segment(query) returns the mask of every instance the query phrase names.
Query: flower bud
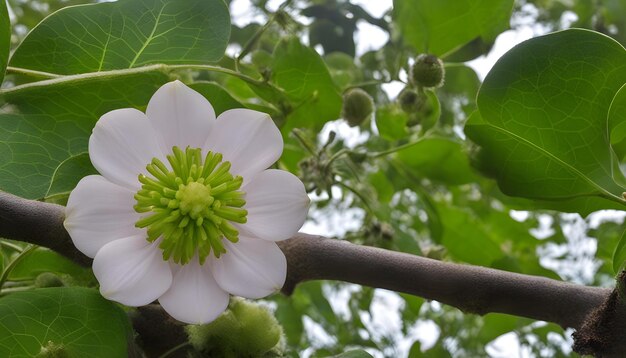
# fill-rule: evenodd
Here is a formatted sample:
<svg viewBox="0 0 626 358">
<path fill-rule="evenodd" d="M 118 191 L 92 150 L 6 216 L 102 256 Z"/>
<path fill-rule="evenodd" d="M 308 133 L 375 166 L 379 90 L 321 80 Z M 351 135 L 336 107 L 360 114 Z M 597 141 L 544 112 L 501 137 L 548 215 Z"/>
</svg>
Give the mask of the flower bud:
<svg viewBox="0 0 626 358">
<path fill-rule="evenodd" d="M 445 74 L 443 63 L 439 58 L 433 55 L 421 54 L 416 59 L 411 69 L 411 78 L 414 84 L 422 87 L 431 88 L 437 88 L 443 85 Z"/>
<path fill-rule="evenodd" d="M 211 323 L 203 325 L 190 325 L 186 327 L 190 342 L 193 347 L 207 356 L 226 357 L 253 357 L 262 356 L 269 352 L 282 353 L 284 342 L 282 328 L 272 313 L 266 307 L 241 299 L 233 298 L 228 310 Z"/>
<path fill-rule="evenodd" d="M 398 101 L 402 110 L 406 113 L 409 114 L 418 112 L 425 103 L 425 96 L 421 95 L 416 91 L 407 87 L 401 91 L 401 92 L 398 96 Z"/>
<path fill-rule="evenodd" d="M 348 123 L 352 127 L 358 126 L 362 123 L 373 113 L 374 105 L 372 97 L 366 92 L 358 88 L 353 88 L 344 93 L 343 98 L 342 116 Z"/>
</svg>

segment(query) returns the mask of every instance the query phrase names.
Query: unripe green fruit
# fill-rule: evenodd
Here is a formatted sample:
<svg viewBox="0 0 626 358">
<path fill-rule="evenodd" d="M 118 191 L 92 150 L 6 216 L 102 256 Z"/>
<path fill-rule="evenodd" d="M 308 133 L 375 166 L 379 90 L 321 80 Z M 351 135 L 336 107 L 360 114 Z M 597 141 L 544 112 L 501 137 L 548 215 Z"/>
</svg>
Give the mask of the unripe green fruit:
<svg viewBox="0 0 626 358">
<path fill-rule="evenodd" d="M 34 282 L 35 286 L 39 288 L 56 287 L 60 287 L 64 286 L 63 281 L 56 275 L 49 272 L 45 272 L 38 275 Z"/>
<path fill-rule="evenodd" d="M 398 101 L 402 110 L 409 114 L 418 112 L 424 104 L 426 100 L 424 96 L 419 94 L 418 92 L 410 88 L 406 88 L 401 91 L 398 97 Z"/>
<path fill-rule="evenodd" d="M 283 332 L 282 328 L 272 313 L 266 307 L 241 299 L 233 299 L 230 304 L 229 309 L 212 322 L 205 325 L 190 325 L 186 327 L 191 345 L 206 356 L 215 357 L 257 357 L 271 351 L 281 351 L 285 348 L 281 346 Z"/>
<path fill-rule="evenodd" d="M 372 97 L 366 92 L 359 88 L 353 88 L 344 93 L 343 98 L 342 116 L 348 123 L 352 127 L 358 126 L 362 123 L 373 113 L 374 105 Z"/>
<path fill-rule="evenodd" d="M 411 78 L 414 84 L 422 87 L 431 88 L 437 88 L 442 86 L 444 81 L 445 73 L 443 62 L 437 57 L 433 55 L 421 54 L 416 59 L 411 69 Z"/>
</svg>

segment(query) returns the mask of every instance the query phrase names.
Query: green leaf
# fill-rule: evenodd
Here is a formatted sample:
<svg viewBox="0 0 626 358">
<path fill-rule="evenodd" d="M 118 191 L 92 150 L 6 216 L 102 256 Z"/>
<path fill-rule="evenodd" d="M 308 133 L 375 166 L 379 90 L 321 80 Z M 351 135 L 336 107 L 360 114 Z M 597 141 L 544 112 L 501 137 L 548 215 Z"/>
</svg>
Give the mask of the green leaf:
<svg viewBox="0 0 626 358">
<path fill-rule="evenodd" d="M 485 342 L 489 342 L 504 334 L 532 323 L 532 320 L 504 314 L 490 313 L 483 317 L 483 324 L 480 330 L 478 339 Z"/>
<path fill-rule="evenodd" d="M 6 1 L 0 1 L 0 85 L 2 82 L 4 77 L 5 71 L 7 64 L 10 51 L 11 39 L 11 25 L 6 3 Z"/>
<path fill-rule="evenodd" d="M 44 348 L 63 347 L 63 354 L 58 356 L 79 357 L 126 357 L 128 344 L 133 335 L 129 320 L 124 312 L 113 303 L 103 298 L 95 289 L 77 288 L 49 288 L 11 294 L 0 299 L 0 356 L 9 357 L 32 357 L 40 353 Z"/>
<path fill-rule="evenodd" d="M 493 262 L 502 257 L 503 255 L 498 245 L 481 224 L 479 220 L 464 209 L 459 208 L 442 204 L 437 207 L 443 224 L 444 230 L 441 242 L 446 247 L 453 258 L 472 264 L 484 266 L 491 266 Z"/>
<path fill-rule="evenodd" d="M 298 311 L 296 308 L 288 298 L 281 297 L 277 299 L 276 317 L 283 329 L 289 345 L 296 346 L 301 342 L 304 331 L 304 326 L 302 320 L 302 312 Z"/>
<path fill-rule="evenodd" d="M 459 185 L 468 183 L 476 180 L 477 178 L 469 164 L 469 160 L 461 144 L 455 141 L 445 138 L 431 137 L 419 141 L 405 149 L 398 151 L 397 156 L 418 177 L 425 177 L 451 185 Z"/>
<path fill-rule="evenodd" d="M 376 125 L 381 137 L 392 141 L 401 139 L 406 137 L 409 133 L 407 128 L 408 115 L 395 105 L 388 105 L 386 106 L 378 107 L 375 114 Z"/>
<path fill-rule="evenodd" d="M 0 112 L 0 189 L 27 198 L 36 199 L 66 192 L 79 179 L 91 170 L 83 154 L 87 151 L 88 138 L 97 119 L 103 114 L 111 110 L 130 107 L 144 109 L 153 92 L 170 79 L 164 73 L 156 71 L 143 71 L 138 73 L 110 76 L 106 75 L 83 78 L 79 81 L 59 81 L 53 86 L 28 85 L 5 91 L 2 98 L 8 102 Z"/>
<path fill-rule="evenodd" d="M 617 155 L 618 160 L 622 160 L 623 161 L 626 156 L 626 86 L 623 86 L 614 97 L 610 107 L 608 119 L 609 123 L 610 138 L 610 142 Z"/>
<path fill-rule="evenodd" d="M 10 62 L 12 66 L 59 74 L 72 74 L 138 67 L 156 63 L 175 64 L 204 64 L 221 59 L 227 45 L 230 32 L 230 17 L 226 4 L 220 0 L 119 0 L 121 1 L 67 7 L 51 15 L 34 28 L 15 51 Z"/>
<path fill-rule="evenodd" d="M 342 99 L 335 86 L 327 68 L 323 60 L 312 48 L 305 46 L 295 37 L 279 42 L 274 52 L 274 61 L 272 67 L 272 83 L 283 89 L 289 98 L 292 111 L 287 115 L 287 122 L 283 129 L 284 134 L 292 128 L 299 127 L 308 127 L 317 130 L 321 129 L 324 123 L 338 118 L 341 107 Z"/>
<path fill-rule="evenodd" d="M 395 191 L 393 185 L 383 171 L 378 171 L 373 173 L 368 176 L 368 180 L 376 190 L 378 202 L 383 203 L 388 203 L 390 202 Z M 385 204 L 385 210 L 388 210 L 388 206 Z"/>
<path fill-rule="evenodd" d="M 620 223 L 612 221 L 605 221 L 596 227 L 588 229 L 586 236 L 595 238 L 597 241 L 597 247 L 595 256 L 602 264 L 598 269 L 598 274 L 614 275 L 613 260 L 613 256 L 620 241 L 623 233 L 626 229 L 626 223 L 622 222 Z"/>
<path fill-rule="evenodd" d="M 38 248 L 32 252 L 21 260 L 11 271 L 9 276 L 9 280 L 25 280 L 34 279 L 40 274 L 46 272 L 52 272 L 60 274 L 66 274 L 79 279 L 85 279 L 91 276 L 90 270 L 80 266 L 63 256 L 51 250 L 43 248 Z"/>
<path fill-rule="evenodd" d="M 98 173 L 91 163 L 88 152 L 85 152 L 69 157 L 58 165 L 53 174 L 50 182 L 50 186 L 44 196 L 47 197 L 64 193 L 68 193 L 75 188 L 78 182 L 82 177 Z"/>
<path fill-rule="evenodd" d="M 624 231 L 617 245 L 613 254 L 613 261 L 612 259 L 614 273 L 617 274 L 623 269 L 626 262 L 626 231 Z"/>
<path fill-rule="evenodd" d="M 496 35 L 508 27 L 511 12 L 514 0 L 441 0 L 437 1 L 421 0 L 394 0 L 394 8 L 393 15 L 400 28 L 401 33 L 405 42 L 411 45 L 418 51 L 443 56 L 450 53 L 478 37 L 488 41 L 494 39 Z"/>
<path fill-rule="evenodd" d="M 465 130 L 469 138 L 481 147 L 477 157 L 477 165 L 482 171 L 496 179 L 501 190 L 508 195 L 540 200 L 558 201 L 564 209 L 586 214 L 590 208 L 609 208 L 613 204 L 623 205 L 622 193 L 624 189 L 614 178 L 622 177 L 610 147 L 607 129 L 607 117 L 611 100 L 626 81 L 626 71 L 623 64 L 626 59 L 624 48 L 609 37 L 587 30 L 576 29 L 559 32 L 529 40 L 515 47 L 500 59 L 486 78 L 478 96 L 479 113 L 475 112 L 468 121 Z"/>
<path fill-rule="evenodd" d="M 221 86 L 214 82 L 194 82 L 190 87 L 201 94 L 210 101 L 215 111 L 215 114 L 218 115 L 227 110 L 237 108 L 242 108 L 246 107 L 237 100 Z"/>
<path fill-rule="evenodd" d="M 362 74 L 354 61 L 353 57 L 341 52 L 333 52 L 324 56 L 324 60 L 337 87 L 341 89 L 346 89 L 349 85 L 357 82 L 357 80 L 362 80 Z"/>
<path fill-rule="evenodd" d="M 475 71 L 471 68 L 464 65 L 454 64 L 446 64 L 445 69 L 446 73 L 444 85 L 436 90 L 437 96 L 441 103 L 441 123 L 445 125 L 452 126 L 462 120 L 464 121 L 476 108 L 476 104 L 475 99 L 481 83 Z M 458 106 L 461 110 L 460 114 Z"/>
</svg>

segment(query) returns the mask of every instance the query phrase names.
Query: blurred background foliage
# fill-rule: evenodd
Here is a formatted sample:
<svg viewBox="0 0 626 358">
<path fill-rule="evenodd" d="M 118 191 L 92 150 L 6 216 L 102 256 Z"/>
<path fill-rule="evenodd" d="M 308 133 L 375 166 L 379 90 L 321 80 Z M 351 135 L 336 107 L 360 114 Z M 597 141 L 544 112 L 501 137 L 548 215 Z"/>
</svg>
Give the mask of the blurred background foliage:
<svg viewBox="0 0 626 358">
<path fill-rule="evenodd" d="M 482 79 L 475 66 L 487 57 L 501 32 L 530 30 L 536 35 L 571 27 L 595 29 L 626 45 L 626 0 L 534 0 L 430 1 L 394 0 L 383 13 L 369 13 L 367 3 L 344 0 L 238 1 L 229 2 L 233 16 L 227 55 L 214 64 L 279 87 L 278 92 L 256 87 L 235 76 L 199 70 L 180 71 L 176 74 L 210 99 L 218 112 L 241 106 L 269 112 L 284 133 L 285 151 L 278 166 L 300 175 L 313 199 L 311 218 L 302 231 L 324 234 L 343 240 L 449 261 L 460 262 L 593 285 L 611 286 L 614 273 L 612 263 L 613 251 L 624 229 L 622 212 L 602 212 L 585 217 L 543 210 L 533 202 L 504 196 L 493 181 L 482 176 L 472 168 L 474 149 L 463 133 L 464 122 L 476 107 L 475 100 Z M 498 314 L 484 316 L 464 315 L 455 309 L 412 296 L 337 282 L 311 282 L 300 285 L 291 297 L 276 295 L 266 300 L 285 332 L 287 356 L 328 356 L 359 348 L 379 357 L 506 357 L 513 353 L 539 357 L 572 356 L 570 332 L 549 324 Z M 5 267 L 18 256 L 23 257 L 12 269 L 0 294 L 6 295 L 32 286 L 43 273 L 52 272 L 58 277 L 57 285 L 95 285 L 90 273 L 48 250 L 37 249 L 24 256 L 19 243 L 3 242 L 0 265 Z M 79 0 L 7 0 L 12 21 L 12 46 L 13 50 L 43 18 L 64 7 L 87 2 Z M 445 84 L 437 89 L 417 90 L 417 99 L 401 98 L 405 92 L 415 90 L 410 80 L 411 67 L 420 53 L 432 53 L 444 60 Z M 363 89 L 373 100 L 372 112 L 357 113 L 355 121 L 346 121 L 346 93 L 355 88 Z M 69 189 L 61 187 L 55 192 L 38 198 L 63 203 Z M 18 74 L 8 74 L 3 86 L 7 87 L 33 80 Z M 382 34 L 382 44 L 368 44 L 371 34 Z M 71 169 L 89 173 L 88 162 Z M 464 21 L 470 15 L 475 22 Z"/>
</svg>

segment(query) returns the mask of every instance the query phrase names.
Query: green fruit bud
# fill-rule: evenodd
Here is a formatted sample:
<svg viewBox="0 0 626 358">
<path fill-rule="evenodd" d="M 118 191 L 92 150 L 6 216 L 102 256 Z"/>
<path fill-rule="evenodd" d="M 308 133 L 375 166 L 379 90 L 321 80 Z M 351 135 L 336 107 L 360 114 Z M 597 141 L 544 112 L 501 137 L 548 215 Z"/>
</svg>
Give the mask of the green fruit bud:
<svg viewBox="0 0 626 358">
<path fill-rule="evenodd" d="M 354 88 L 344 92 L 343 99 L 342 116 L 348 123 L 352 127 L 358 126 L 362 123 L 373 113 L 374 105 L 372 97 L 366 92 L 358 88 Z"/>
<path fill-rule="evenodd" d="M 415 113 L 419 111 L 424 104 L 426 100 L 425 96 L 421 95 L 416 91 L 410 88 L 406 88 L 402 90 L 398 96 L 398 101 L 402 110 L 408 114 Z"/>
<path fill-rule="evenodd" d="M 443 85 L 445 74 L 443 63 L 439 58 L 433 55 L 421 54 L 416 59 L 411 69 L 411 78 L 414 84 L 422 87 L 431 88 L 437 88 Z"/>
<path fill-rule="evenodd" d="M 54 287 L 60 287 L 64 286 L 63 281 L 56 275 L 49 272 L 45 272 L 38 275 L 34 283 L 35 287 L 41 288 Z"/>
<path fill-rule="evenodd" d="M 224 357 L 256 357 L 272 351 L 280 353 L 284 350 L 284 344 L 282 328 L 272 313 L 266 307 L 241 299 L 233 298 L 228 309 L 214 321 L 205 325 L 190 325 L 186 327 L 190 342 L 193 347 L 207 356 Z"/>
</svg>

